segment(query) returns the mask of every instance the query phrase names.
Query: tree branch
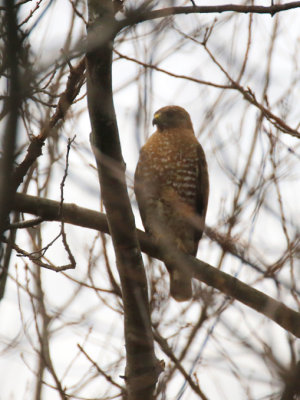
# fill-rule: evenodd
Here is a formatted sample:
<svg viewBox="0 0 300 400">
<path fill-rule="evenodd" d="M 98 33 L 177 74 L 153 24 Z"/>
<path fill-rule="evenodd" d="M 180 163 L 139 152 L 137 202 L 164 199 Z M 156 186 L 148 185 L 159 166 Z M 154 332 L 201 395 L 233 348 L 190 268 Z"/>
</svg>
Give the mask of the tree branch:
<svg viewBox="0 0 300 400">
<path fill-rule="evenodd" d="M 14 193 L 12 181 L 12 177 L 14 160 L 15 144 L 17 139 L 19 110 L 22 102 L 23 95 L 21 87 L 19 65 L 19 55 L 21 47 L 18 35 L 16 10 L 14 6 L 14 1 L 7 1 L 5 3 L 5 15 L 3 19 L 5 32 L 5 48 L 3 52 L 4 59 L 3 62 L 7 67 L 9 94 L 4 108 L 8 108 L 8 116 L 2 140 L 3 146 L 2 156 L 0 160 L 0 233 L 1 236 L 7 224 L 8 217 L 13 194 Z"/>
<path fill-rule="evenodd" d="M 204 262 L 181 254 L 175 255 L 178 264 L 184 265 L 192 271 L 195 278 L 199 280 L 261 313 L 282 327 L 296 336 L 300 338 L 300 313 L 289 308 L 267 295 L 253 288 L 228 274 L 223 272 Z M 60 203 L 52 200 L 44 199 L 18 193 L 12 208 L 16 211 L 28 213 L 39 216 L 47 220 L 53 220 L 60 221 Z M 108 225 L 105 214 L 79 207 L 74 204 L 64 204 L 63 208 L 64 222 L 109 233 Z M 156 246 L 148 235 L 137 229 L 138 237 L 142 251 L 155 258 L 163 260 L 161 250 Z"/>
<path fill-rule="evenodd" d="M 147 289 L 147 283 L 133 216 L 127 191 L 125 176 L 125 165 L 122 155 L 113 101 L 112 86 L 112 59 L 113 37 L 109 36 L 107 40 L 87 54 L 87 68 L 88 106 L 93 134 L 92 133 L 93 148 L 96 158 L 103 202 L 106 208 L 109 231 L 112 237 L 122 289 L 122 296 L 124 308 L 124 322 L 126 353 L 126 363 L 125 380 L 129 400 L 152 400 L 158 374 L 158 363 L 155 356 Z M 94 43 L 95 38 L 106 37 L 115 22 L 112 0 L 88 0 L 89 14 L 88 42 Z"/>
<path fill-rule="evenodd" d="M 277 128 L 284 133 L 300 139 L 300 133 L 296 130 L 286 124 L 281 118 L 277 116 L 273 113 L 257 100 L 255 94 L 249 87 L 246 89 L 233 79 L 224 69 L 220 64 L 213 56 L 204 43 L 201 43 L 209 53 L 211 57 L 218 66 L 226 76 L 230 82 L 230 84 L 224 85 L 211 82 L 195 78 L 185 75 L 180 74 L 176 74 L 158 67 L 155 65 L 142 62 L 134 58 L 125 55 L 121 53 L 114 49 L 114 51 L 119 57 L 135 63 L 144 67 L 145 68 L 149 68 L 173 77 L 186 80 L 200 84 L 209 86 L 221 89 L 225 89 L 236 90 L 242 94 L 245 100 L 246 100 L 260 110 L 266 118 L 268 120 Z"/>
<path fill-rule="evenodd" d="M 34 137 L 28 147 L 27 153 L 23 161 L 18 166 L 14 172 L 13 177 L 13 183 L 16 191 L 23 180 L 30 167 L 42 153 L 42 148 L 44 145 L 45 141 L 49 136 L 54 128 L 60 120 L 64 118 L 69 108 L 78 94 L 84 81 L 85 59 L 82 59 L 75 68 L 71 68 L 65 91 L 61 94 L 55 111 L 49 121 L 38 136 Z"/>
<path fill-rule="evenodd" d="M 133 10 L 127 13 L 127 18 L 119 23 L 119 30 L 125 27 L 154 19 L 168 17 L 168 16 L 184 14 L 205 14 L 218 13 L 231 12 L 247 14 L 249 13 L 256 14 L 269 14 L 272 16 L 279 12 L 286 11 L 300 7 L 300 1 L 299 1 L 282 4 L 274 4 L 270 6 L 248 5 L 227 4 L 212 6 L 194 6 L 170 7 L 158 10 L 149 11 Z"/>
</svg>

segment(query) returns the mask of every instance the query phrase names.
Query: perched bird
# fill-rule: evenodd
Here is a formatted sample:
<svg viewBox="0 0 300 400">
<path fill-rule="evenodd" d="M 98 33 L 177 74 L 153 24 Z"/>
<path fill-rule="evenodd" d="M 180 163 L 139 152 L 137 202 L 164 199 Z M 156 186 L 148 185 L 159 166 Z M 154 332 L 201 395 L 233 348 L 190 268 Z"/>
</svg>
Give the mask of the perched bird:
<svg viewBox="0 0 300 400">
<path fill-rule="evenodd" d="M 152 123 L 157 126 L 157 130 L 153 133 L 141 150 L 134 181 L 134 189 L 139 209 L 145 230 L 167 251 L 166 247 L 176 249 L 193 256 L 197 253 L 198 243 L 203 233 L 209 193 L 209 181 L 206 161 L 204 151 L 195 136 L 190 116 L 186 110 L 178 106 L 168 106 L 160 109 L 155 113 Z M 167 263 L 166 266 L 170 275 L 170 292 L 172 297 L 178 301 L 186 301 L 192 297 L 191 275 L 184 267 Z"/>
</svg>

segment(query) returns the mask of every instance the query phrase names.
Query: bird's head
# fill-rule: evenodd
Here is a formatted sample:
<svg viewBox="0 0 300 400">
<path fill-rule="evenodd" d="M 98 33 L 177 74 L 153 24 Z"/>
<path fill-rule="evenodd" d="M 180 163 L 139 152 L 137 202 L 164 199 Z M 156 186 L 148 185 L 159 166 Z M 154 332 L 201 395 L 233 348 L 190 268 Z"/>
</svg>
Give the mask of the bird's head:
<svg viewBox="0 0 300 400">
<path fill-rule="evenodd" d="M 193 128 L 190 116 L 186 110 L 181 107 L 177 106 L 167 106 L 162 108 L 155 112 L 152 122 L 153 125 L 157 125 L 158 130 L 162 131 L 168 129 L 176 128 L 193 129 Z"/>
</svg>

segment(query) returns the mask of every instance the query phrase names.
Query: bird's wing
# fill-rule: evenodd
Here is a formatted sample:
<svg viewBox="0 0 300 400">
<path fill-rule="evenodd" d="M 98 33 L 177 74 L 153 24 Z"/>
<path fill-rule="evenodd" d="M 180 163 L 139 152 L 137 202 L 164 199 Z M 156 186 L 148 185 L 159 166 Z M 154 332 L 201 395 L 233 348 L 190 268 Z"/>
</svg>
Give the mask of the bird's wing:
<svg viewBox="0 0 300 400">
<path fill-rule="evenodd" d="M 197 215 L 199 219 L 199 229 L 197 229 L 195 240 L 199 241 L 202 236 L 205 224 L 205 219 L 207 208 L 209 193 L 209 179 L 206 158 L 202 146 L 199 144 L 197 151 L 198 153 L 198 175 L 196 191 L 197 191 L 196 200 L 196 209 Z"/>
<path fill-rule="evenodd" d="M 153 191 L 153 183 L 149 175 L 149 164 L 151 161 L 147 152 L 142 148 L 140 152 L 140 157 L 136 169 L 134 177 L 134 190 L 140 213 L 142 221 L 146 231 L 149 231 L 149 227 L 147 223 L 147 215 L 149 207 L 149 198 L 151 198 L 151 191 Z"/>
</svg>

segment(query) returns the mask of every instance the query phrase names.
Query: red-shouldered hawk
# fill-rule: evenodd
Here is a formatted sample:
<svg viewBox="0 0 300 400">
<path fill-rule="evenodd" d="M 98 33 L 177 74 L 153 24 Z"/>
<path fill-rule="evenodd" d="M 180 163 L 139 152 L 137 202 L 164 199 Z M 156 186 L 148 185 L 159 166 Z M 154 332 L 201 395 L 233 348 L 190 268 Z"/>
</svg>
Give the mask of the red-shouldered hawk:
<svg viewBox="0 0 300 400">
<path fill-rule="evenodd" d="M 153 236 L 157 243 L 163 245 L 169 243 L 171 247 L 177 248 L 187 254 L 195 256 L 204 229 L 209 190 L 209 182 L 206 161 L 204 151 L 195 136 L 192 123 L 189 114 L 183 108 L 176 106 L 167 106 L 159 110 L 154 114 L 153 125 L 157 125 L 157 130 L 148 140 L 141 150 L 139 160 L 135 174 L 134 188 L 142 220 L 146 231 Z M 192 297 L 191 275 L 184 267 L 180 268 L 167 264 L 166 266 L 170 275 L 170 290 L 172 297 L 179 301 L 186 301 Z"/>
</svg>

